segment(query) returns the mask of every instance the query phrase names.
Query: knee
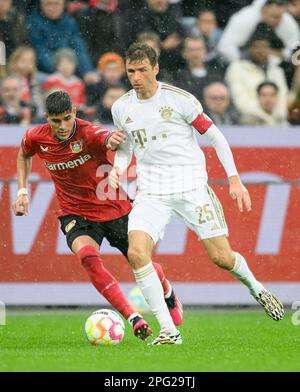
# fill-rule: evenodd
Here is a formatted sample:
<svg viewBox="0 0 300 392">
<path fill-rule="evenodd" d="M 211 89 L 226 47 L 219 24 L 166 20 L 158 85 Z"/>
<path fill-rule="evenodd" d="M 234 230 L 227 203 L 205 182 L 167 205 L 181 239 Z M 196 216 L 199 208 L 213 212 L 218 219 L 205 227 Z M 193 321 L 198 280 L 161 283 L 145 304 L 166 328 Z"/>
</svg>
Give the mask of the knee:
<svg viewBox="0 0 300 392">
<path fill-rule="evenodd" d="M 141 268 L 150 262 L 151 258 L 144 249 L 137 247 L 129 247 L 128 254 L 128 259 L 130 264 L 133 269 L 137 269 Z"/>
<path fill-rule="evenodd" d="M 231 270 L 234 266 L 235 262 L 235 258 L 234 253 L 230 250 L 220 250 L 222 249 L 215 251 L 210 257 L 214 264 L 215 264 L 219 267 L 226 270 Z"/>
<path fill-rule="evenodd" d="M 78 257 L 80 261 L 82 266 L 86 269 L 92 269 L 96 261 L 98 264 L 99 260 L 101 262 L 100 256 L 97 250 L 91 245 L 86 245 L 78 251 L 77 256 Z"/>
</svg>

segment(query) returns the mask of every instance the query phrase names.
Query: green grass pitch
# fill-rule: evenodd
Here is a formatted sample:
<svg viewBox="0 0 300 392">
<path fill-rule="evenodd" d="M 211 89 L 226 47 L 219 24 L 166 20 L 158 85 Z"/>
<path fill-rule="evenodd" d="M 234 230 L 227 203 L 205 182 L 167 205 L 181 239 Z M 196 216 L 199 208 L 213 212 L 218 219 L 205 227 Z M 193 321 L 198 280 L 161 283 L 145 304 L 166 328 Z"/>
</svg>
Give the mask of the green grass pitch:
<svg viewBox="0 0 300 392">
<path fill-rule="evenodd" d="M 6 326 L 0 326 L 0 371 L 118 371 L 122 372 L 133 371 L 172 371 L 177 372 L 198 371 L 300 371 L 300 328 L 293 325 L 291 321 L 291 314 L 287 314 L 282 322 L 275 322 L 266 316 L 262 310 L 237 310 L 226 310 L 186 311 L 184 325 L 180 328 L 185 342 L 180 346 L 162 346 L 150 347 L 133 336 L 131 329 L 127 322 L 125 337 L 122 343 L 116 346 L 94 347 L 89 344 L 84 335 L 83 329 L 86 318 L 90 315 L 91 310 L 69 311 L 13 312 L 8 312 Z M 157 334 L 158 327 L 152 315 L 146 317 Z"/>
</svg>

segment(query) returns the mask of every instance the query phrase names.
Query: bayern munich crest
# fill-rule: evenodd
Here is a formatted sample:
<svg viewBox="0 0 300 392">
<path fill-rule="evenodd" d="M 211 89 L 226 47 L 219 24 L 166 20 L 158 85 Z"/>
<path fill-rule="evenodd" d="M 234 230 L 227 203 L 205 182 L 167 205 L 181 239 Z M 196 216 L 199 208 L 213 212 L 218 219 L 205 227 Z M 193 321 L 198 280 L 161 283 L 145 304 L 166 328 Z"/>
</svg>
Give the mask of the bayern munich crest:
<svg viewBox="0 0 300 392">
<path fill-rule="evenodd" d="M 78 141 L 72 142 L 71 141 L 70 147 L 73 153 L 80 153 L 82 151 L 83 145 L 82 147 L 82 143 L 79 139 Z"/>
<path fill-rule="evenodd" d="M 159 110 L 163 119 L 165 120 L 169 120 L 172 116 L 173 109 L 169 107 L 165 106 L 166 107 L 163 107 Z"/>
</svg>

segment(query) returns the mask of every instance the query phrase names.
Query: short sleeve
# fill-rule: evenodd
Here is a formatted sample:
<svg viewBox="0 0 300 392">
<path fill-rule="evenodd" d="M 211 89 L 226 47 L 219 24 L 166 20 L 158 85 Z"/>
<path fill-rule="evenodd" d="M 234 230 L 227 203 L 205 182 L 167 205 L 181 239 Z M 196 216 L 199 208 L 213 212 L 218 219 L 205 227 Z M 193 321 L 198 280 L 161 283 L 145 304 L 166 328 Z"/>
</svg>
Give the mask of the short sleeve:
<svg viewBox="0 0 300 392">
<path fill-rule="evenodd" d="M 122 127 L 120 118 L 118 117 L 120 117 L 118 113 L 118 109 L 116 105 L 117 104 L 114 104 L 111 109 L 112 113 L 113 122 L 115 126 L 118 130 L 122 130 L 123 127 Z"/>
<path fill-rule="evenodd" d="M 32 129 L 29 129 L 25 134 L 23 137 L 21 144 L 21 147 L 25 155 L 29 157 L 35 155 L 36 153 L 33 140 Z"/>
<path fill-rule="evenodd" d="M 188 95 L 190 96 L 185 97 L 181 97 L 181 105 L 182 115 L 188 124 L 191 124 L 197 117 L 203 113 L 203 108 L 201 104 L 198 99 L 191 94 Z"/>
<path fill-rule="evenodd" d="M 113 132 L 107 129 L 102 127 L 103 126 L 93 124 L 89 127 L 87 133 L 86 131 L 86 135 L 91 143 L 96 145 L 100 145 L 101 147 L 106 149 L 106 144 L 107 140 Z"/>
</svg>

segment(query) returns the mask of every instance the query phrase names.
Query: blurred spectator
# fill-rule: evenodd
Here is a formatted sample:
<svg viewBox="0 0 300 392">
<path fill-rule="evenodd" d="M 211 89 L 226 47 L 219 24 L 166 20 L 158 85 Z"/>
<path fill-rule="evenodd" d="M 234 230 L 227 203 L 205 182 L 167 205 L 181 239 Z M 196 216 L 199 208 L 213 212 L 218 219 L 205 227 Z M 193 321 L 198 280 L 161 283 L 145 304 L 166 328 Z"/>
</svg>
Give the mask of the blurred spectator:
<svg viewBox="0 0 300 392">
<path fill-rule="evenodd" d="M 158 56 L 159 57 L 160 57 L 161 51 L 161 42 L 159 37 L 157 33 L 151 32 L 146 32 L 144 33 L 140 33 L 137 38 L 137 41 L 140 42 L 144 43 L 152 47 L 156 52 Z M 169 68 L 164 67 L 160 62 L 158 79 L 161 81 L 172 83 L 173 81 L 173 75 L 169 72 Z"/>
<path fill-rule="evenodd" d="M 287 118 L 280 116 L 276 110 L 278 103 L 278 94 L 279 90 L 277 85 L 272 82 L 267 81 L 258 85 L 257 89 L 258 101 L 258 106 L 249 107 L 248 115 L 244 116 L 242 120 L 243 124 L 271 126 L 288 126 Z"/>
<path fill-rule="evenodd" d="M 126 93 L 126 89 L 121 85 L 114 85 L 109 87 L 108 87 L 104 93 L 104 94 L 97 111 L 98 113 L 98 119 L 100 123 L 105 124 L 113 124 L 113 121 L 111 111 L 112 106 L 116 100 Z"/>
<path fill-rule="evenodd" d="M 156 52 L 159 58 L 159 55 L 160 57 L 162 47 L 161 46 L 161 42 L 158 34 L 153 32 L 143 32 L 145 33 L 140 33 L 137 37 L 137 41 L 143 43 L 144 43 L 152 47 Z"/>
<path fill-rule="evenodd" d="M 255 31 L 258 24 L 263 23 L 267 25 L 276 35 L 282 42 L 284 46 L 283 57 L 288 58 L 294 45 L 299 39 L 299 28 L 295 20 L 287 11 L 287 5 L 285 0 L 256 0 L 249 6 L 244 8 L 232 16 L 229 21 L 219 42 L 218 49 L 223 56 L 230 62 L 237 60 L 241 57 L 241 49 L 247 42 Z"/>
<path fill-rule="evenodd" d="M 204 90 L 204 105 L 206 114 L 211 118 L 216 125 L 235 125 L 239 124 L 239 114 L 236 110 L 231 103 L 230 94 L 229 90 L 223 83 L 219 82 L 215 82 L 207 86 Z"/>
<path fill-rule="evenodd" d="M 97 66 L 97 61 L 101 55 L 108 51 L 112 51 L 120 53 L 123 53 L 125 48 L 124 40 L 122 16 L 118 8 L 118 0 L 90 0 L 89 2 L 90 6 L 86 9 L 80 12 L 75 14 L 83 39 L 84 38 L 95 67 Z"/>
<path fill-rule="evenodd" d="M 98 83 L 87 86 L 88 104 L 91 106 L 98 106 L 102 99 L 107 88 L 113 86 L 117 84 L 125 86 L 125 65 L 123 60 L 121 56 L 116 53 L 108 52 L 100 57 L 98 65 L 100 80 Z"/>
<path fill-rule="evenodd" d="M 24 102 L 21 98 L 22 94 L 22 81 L 18 77 L 14 76 L 8 76 L 1 80 L 0 87 L 0 123 L 11 124 L 30 125 L 32 116 L 32 111 L 29 105 Z"/>
<path fill-rule="evenodd" d="M 80 11 L 87 9 L 89 6 L 89 0 L 68 0 L 67 3 L 67 9 L 68 13 L 73 14 Z"/>
<path fill-rule="evenodd" d="M 300 25 L 300 0 L 290 0 L 288 3 L 288 11 L 294 18 L 298 24 L 299 27 Z"/>
<path fill-rule="evenodd" d="M 10 58 L 8 65 L 8 69 L 9 73 L 18 76 L 22 82 L 22 92 L 21 99 L 35 109 L 35 117 L 31 120 L 35 123 L 38 123 L 44 114 L 44 107 L 43 96 L 40 81 L 39 83 L 37 68 L 36 55 L 33 49 L 25 46 L 21 46 L 13 52 Z"/>
<path fill-rule="evenodd" d="M 171 6 L 169 0 L 145 0 L 146 5 L 137 16 L 135 23 L 131 23 L 135 30 L 134 39 L 138 33 L 147 31 L 147 32 L 151 31 L 155 32 L 159 35 L 162 42 L 162 48 L 167 51 L 174 50 L 179 46 L 181 41 L 179 33 L 180 29 L 180 24 L 178 19 L 178 15 L 173 6 Z"/>
<path fill-rule="evenodd" d="M 296 69 L 292 86 L 289 99 L 289 122 L 293 125 L 300 125 L 300 69 L 299 64 L 296 68 Z"/>
<path fill-rule="evenodd" d="M 183 64 L 180 55 L 181 31 L 177 9 L 170 4 L 168 0 L 145 0 L 146 6 L 138 13 L 132 14 L 130 23 L 126 23 L 127 46 L 137 39 L 138 33 L 145 32 L 154 32 L 158 34 L 161 42 L 161 49 L 160 64 L 162 68 L 167 69 L 174 77 L 179 67 Z"/>
<path fill-rule="evenodd" d="M 203 89 L 209 84 L 214 81 L 222 81 L 224 74 L 224 69 L 214 61 L 210 61 L 206 62 L 206 51 L 205 44 L 202 38 L 197 38 L 189 37 L 184 40 L 183 57 L 186 62 L 186 67 L 180 70 L 179 71 L 176 80 L 176 85 L 181 88 L 185 89 L 197 97 L 201 101 L 203 98 Z"/>
<path fill-rule="evenodd" d="M 144 0 L 119 0 L 119 7 L 122 12 L 123 13 L 124 13 L 129 10 L 129 11 L 138 12 L 144 5 Z"/>
<path fill-rule="evenodd" d="M 216 49 L 218 43 L 222 35 L 222 30 L 218 28 L 217 19 L 216 21 L 216 16 L 213 10 L 204 9 L 199 12 L 198 17 L 195 23 L 191 28 L 189 32 L 188 32 L 190 36 L 199 37 L 203 38 L 206 46 L 207 54 L 207 59 L 211 59 L 217 56 Z"/>
<path fill-rule="evenodd" d="M 35 8 L 36 10 L 37 5 L 37 1 L 35 0 L 14 0 L 14 5 L 19 9 L 26 14 L 27 14 L 31 13 Z"/>
<path fill-rule="evenodd" d="M 218 22 L 222 29 L 226 24 L 227 24 L 228 20 L 232 14 L 238 11 L 242 8 L 250 4 L 254 0 L 222 0 L 221 5 L 219 0 L 183 0 L 182 3 L 183 12 L 184 16 L 190 16 L 197 17 L 199 10 L 205 8 L 213 9 L 216 13 Z"/>
<path fill-rule="evenodd" d="M 280 118 L 286 118 L 287 110 L 287 94 L 288 90 L 283 70 L 276 64 L 272 60 L 270 56 L 270 44 L 263 32 L 257 32 L 250 40 L 248 44 L 244 59 L 233 62 L 228 68 L 226 74 L 226 81 L 231 91 L 233 102 L 241 114 L 248 114 L 250 108 L 259 106 L 257 94 L 257 88 L 259 84 L 265 81 L 271 81 L 277 84 L 278 88 L 278 100 L 274 115 Z"/>
<path fill-rule="evenodd" d="M 88 54 L 86 48 L 85 44 L 80 35 L 76 20 L 65 12 L 65 0 L 40 0 L 40 10 L 33 12 L 28 18 L 28 25 L 30 33 L 32 45 L 36 52 L 38 57 L 38 66 L 40 71 L 50 74 L 55 72 L 55 65 L 54 56 L 57 49 L 64 48 L 70 48 L 74 50 L 76 54 L 78 62 L 78 69 L 81 75 L 83 75 L 86 82 L 88 83 L 96 81 L 96 77 Z"/>
<path fill-rule="evenodd" d="M 59 49 L 55 55 L 55 63 L 57 72 L 50 76 L 45 82 L 43 86 L 46 91 L 56 88 L 67 92 L 79 113 L 84 111 L 86 102 L 85 85 L 82 80 L 75 76 L 75 72 L 78 64 L 77 62 L 77 58 L 73 50 L 69 49 Z"/>
<path fill-rule="evenodd" d="M 23 45 L 28 43 L 28 33 L 25 24 L 25 20 L 23 14 L 15 8 L 14 9 L 12 0 L 0 0 L 0 41 L 4 41 L 6 48 L 6 55 L 8 59 L 11 54 L 18 46 Z"/>
</svg>

